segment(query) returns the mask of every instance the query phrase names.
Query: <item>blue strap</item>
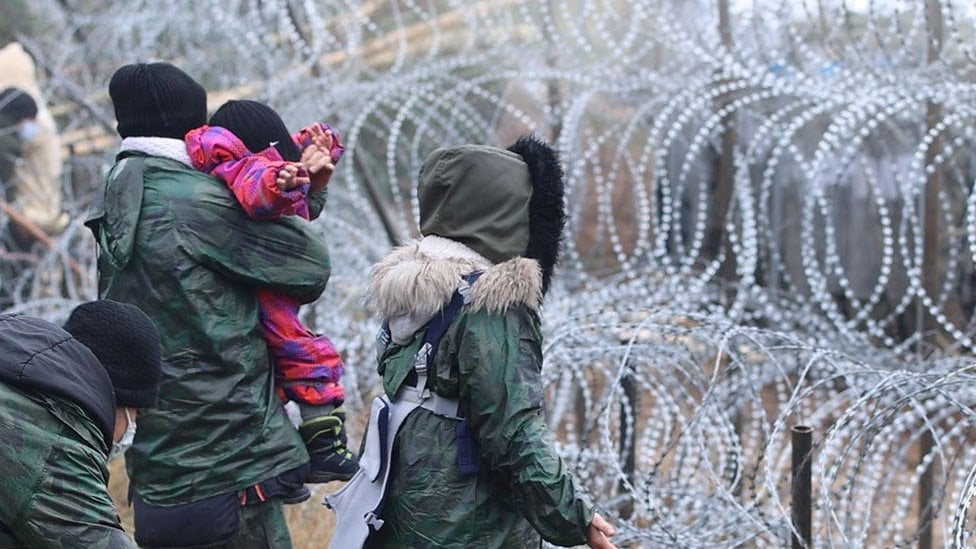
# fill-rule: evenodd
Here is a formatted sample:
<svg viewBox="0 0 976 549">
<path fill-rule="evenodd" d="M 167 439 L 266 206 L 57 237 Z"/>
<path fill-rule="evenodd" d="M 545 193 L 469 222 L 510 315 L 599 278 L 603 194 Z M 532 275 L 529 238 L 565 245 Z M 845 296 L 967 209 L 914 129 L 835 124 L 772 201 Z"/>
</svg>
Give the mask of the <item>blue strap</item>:
<svg viewBox="0 0 976 549">
<path fill-rule="evenodd" d="M 457 465 L 461 476 L 470 476 L 478 473 L 478 459 L 479 451 L 477 442 L 464 417 L 463 410 L 459 404 L 456 416 L 460 419 L 456 426 Z M 454 318 L 463 306 L 465 299 L 461 292 L 456 290 L 447 306 L 429 322 L 425 343 L 430 343 L 430 349 L 427 359 L 428 371 L 432 368 L 439 341 Z M 479 278 L 482 273 L 478 271 L 464 277 L 470 287 Z"/>
<path fill-rule="evenodd" d="M 426 365 L 429 372 L 432 366 L 440 340 L 465 303 L 465 297 L 456 289 L 448 304 L 429 321 L 423 344 L 429 344 L 430 350 L 427 355 Z M 477 473 L 477 444 L 467 427 L 466 423 L 462 419 L 459 423 L 459 435 L 458 464 L 462 475 L 471 475 Z M 371 514 L 375 517 L 380 517 L 386 501 L 387 492 L 385 489 L 383 495 Z M 387 416 L 380 415 L 380 440 L 385 441 L 388 427 L 386 424 Z M 463 277 L 469 286 L 474 284 L 481 275 L 482 271 L 477 271 Z M 390 341 L 390 336 L 388 322 L 384 322 L 380 337 Z M 407 378 L 407 383 L 417 383 L 417 372 L 413 369 Z M 377 532 L 377 527 L 370 523 L 370 531 Z M 459 418 L 463 412 L 458 410 Z M 382 455 L 386 455 L 384 446 Z M 417 389 L 423 390 L 424 386 Z"/>
<path fill-rule="evenodd" d="M 450 300 L 428 323 L 423 345 L 421 345 L 421 349 L 426 348 L 430 349 L 426 358 L 426 366 L 429 371 L 433 365 L 439 342 L 449 326 L 464 305 L 465 297 L 456 289 Z M 384 321 L 378 338 L 381 344 L 388 345 L 392 339 L 389 327 L 388 321 Z M 417 386 L 418 378 L 415 368 L 407 374 L 404 383 L 411 386 Z M 469 286 L 473 285 L 481 275 L 481 270 L 462 276 Z M 422 391 L 426 387 L 417 387 Z"/>
<path fill-rule="evenodd" d="M 427 330 L 424 342 L 430 344 L 430 351 L 427 357 L 427 365 L 429 369 L 433 365 L 439 342 L 449 326 L 464 305 L 464 296 L 456 289 L 449 303 L 429 321 Z M 481 275 L 482 271 L 477 271 L 463 277 L 470 287 Z"/>
<path fill-rule="evenodd" d="M 380 444 L 379 455 L 384 462 L 383 469 L 390 467 L 392 465 L 387 461 L 388 451 L 389 421 L 390 411 L 388 407 L 384 407 L 377 417 L 377 426 Z M 382 526 L 383 522 L 378 520 L 384 507 L 389 492 L 388 488 L 388 484 L 385 484 L 381 497 L 372 511 L 367 514 L 367 522 L 371 532 L 376 532 Z"/>
</svg>

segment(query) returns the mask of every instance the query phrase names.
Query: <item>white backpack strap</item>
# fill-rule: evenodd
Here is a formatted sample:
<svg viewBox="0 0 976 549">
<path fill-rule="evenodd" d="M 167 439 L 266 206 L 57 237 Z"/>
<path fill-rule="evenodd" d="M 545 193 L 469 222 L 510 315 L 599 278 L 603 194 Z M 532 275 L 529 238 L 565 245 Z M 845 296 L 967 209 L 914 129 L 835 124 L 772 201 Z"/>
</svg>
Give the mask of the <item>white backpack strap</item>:
<svg viewBox="0 0 976 549">
<path fill-rule="evenodd" d="M 447 398 L 427 390 L 422 391 L 415 387 L 407 386 L 403 386 L 398 394 L 398 400 L 418 403 L 419 406 L 432 412 L 437 415 L 450 419 L 459 420 L 464 419 L 458 416 L 459 404 L 459 400 Z"/>
</svg>

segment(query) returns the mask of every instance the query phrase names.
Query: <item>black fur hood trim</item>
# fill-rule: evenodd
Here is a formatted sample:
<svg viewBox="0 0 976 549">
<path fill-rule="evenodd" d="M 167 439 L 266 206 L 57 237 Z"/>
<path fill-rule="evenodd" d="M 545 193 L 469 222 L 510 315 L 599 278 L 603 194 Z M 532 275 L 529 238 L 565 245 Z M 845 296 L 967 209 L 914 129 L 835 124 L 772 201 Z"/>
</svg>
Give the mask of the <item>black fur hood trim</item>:
<svg viewBox="0 0 976 549">
<path fill-rule="evenodd" d="M 543 293 L 548 291 L 553 273 L 560 254 L 566 220 L 564 173 L 556 151 L 536 136 L 522 136 L 507 149 L 521 156 L 528 167 L 533 190 L 529 208 L 529 240 L 525 256 L 539 261 L 543 276 Z"/>
</svg>

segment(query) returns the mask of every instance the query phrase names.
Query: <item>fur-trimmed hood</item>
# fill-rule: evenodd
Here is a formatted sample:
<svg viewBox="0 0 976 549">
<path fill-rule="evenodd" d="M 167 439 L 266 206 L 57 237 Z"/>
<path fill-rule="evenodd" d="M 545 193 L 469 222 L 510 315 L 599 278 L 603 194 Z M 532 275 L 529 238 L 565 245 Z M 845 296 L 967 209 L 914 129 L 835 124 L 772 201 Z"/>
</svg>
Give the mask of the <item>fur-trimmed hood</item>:
<svg viewBox="0 0 976 549">
<path fill-rule="evenodd" d="M 446 304 L 455 290 L 464 283 L 462 276 L 481 270 L 483 275 L 470 287 L 470 307 L 474 310 L 484 309 L 493 312 L 502 312 L 513 306 L 525 305 L 536 311 L 542 302 L 542 273 L 536 260 L 520 257 L 516 257 L 494 265 L 484 257 L 460 243 L 437 236 L 428 236 L 415 243 L 396 248 L 373 268 L 366 301 L 371 311 L 388 320 L 393 341 L 400 343 L 406 342 Z"/>
<path fill-rule="evenodd" d="M 481 145 L 463 145 L 437 149 L 427 157 L 421 167 L 418 180 L 419 226 L 422 236 L 438 235 L 463 244 L 494 263 L 500 263 L 518 257 L 535 259 L 543 272 L 543 294 L 548 290 L 560 252 L 566 219 L 564 177 L 557 151 L 535 136 L 522 136 L 507 149 Z"/>
</svg>

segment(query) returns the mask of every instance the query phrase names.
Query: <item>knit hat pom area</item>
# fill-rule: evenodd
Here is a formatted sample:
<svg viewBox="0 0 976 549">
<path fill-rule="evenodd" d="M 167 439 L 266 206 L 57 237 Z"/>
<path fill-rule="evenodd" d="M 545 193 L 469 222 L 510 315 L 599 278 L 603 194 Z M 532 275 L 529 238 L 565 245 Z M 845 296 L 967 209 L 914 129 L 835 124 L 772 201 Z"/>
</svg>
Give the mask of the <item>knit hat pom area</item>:
<svg viewBox="0 0 976 549">
<path fill-rule="evenodd" d="M 77 340 L 90 349 L 109 374 L 115 391 L 116 405 L 137 408 L 147 408 L 155 406 L 158 400 L 159 386 L 161 375 L 161 351 L 159 333 L 151 319 L 135 306 L 110 300 L 100 300 L 81 304 L 73 310 L 63 328 Z"/>
<path fill-rule="evenodd" d="M 188 131 L 205 124 L 207 112 L 206 90 L 190 76 L 175 66 L 164 62 L 123 65 L 115 72 L 109 83 L 109 93 L 115 110 L 118 134 L 122 137 L 164 137 L 182 140 Z"/>
</svg>

